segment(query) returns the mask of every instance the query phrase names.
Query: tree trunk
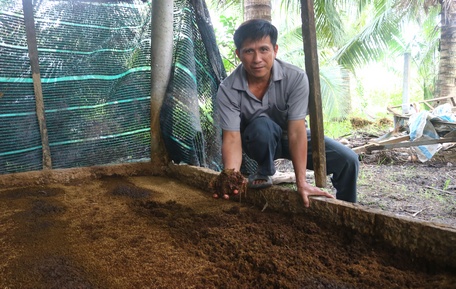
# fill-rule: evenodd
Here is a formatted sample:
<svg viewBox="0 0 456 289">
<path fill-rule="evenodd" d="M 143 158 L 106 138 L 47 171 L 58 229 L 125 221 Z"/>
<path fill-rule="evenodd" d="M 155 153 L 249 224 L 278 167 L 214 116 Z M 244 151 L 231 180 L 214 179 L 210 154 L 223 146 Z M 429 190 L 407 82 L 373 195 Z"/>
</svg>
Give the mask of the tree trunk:
<svg viewBox="0 0 456 289">
<path fill-rule="evenodd" d="M 152 0 L 152 7 L 151 36 L 153 40 L 151 48 L 151 138 L 151 162 L 156 165 L 166 165 L 169 159 L 161 133 L 162 129 L 160 125 L 160 113 L 165 96 L 168 84 L 171 77 L 173 46 L 173 9 L 174 1 L 165 0 Z"/>
<path fill-rule="evenodd" d="M 343 81 L 343 92 L 345 93 L 346 97 L 344 97 L 344 101 L 342 103 L 342 108 L 339 112 L 338 118 L 341 119 L 346 119 L 348 115 L 352 112 L 352 99 L 351 82 L 351 78 L 350 71 L 346 69 L 342 68 L 341 73 Z"/>
<path fill-rule="evenodd" d="M 404 55 L 404 62 L 403 81 L 402 102 L 402 114 L 406 115 L 409 114 L 410 110 L 410 98 L 409 94 L 410 78 L 410 63 L 411 61 L 410 56 L 411 58 L 410 52 L 405 52 Z"/>
<path fill-rule="evenodd" d="M 271 16 L 272 12 L 271 0 L 244 0 L 244 21 L 246 21 L 252 19 L 263 19 L 269 21 L 273 20 Z"/>
<path fill-rule="evenodd" d="M 444 0 L 442 4 L 442 24 L 441 29 L 440 52 L 440 56 L 439 73 L 437 86 L 437 90 L 439 97 L 443 97 L 451 95 L 456 95 L 456 1 L 452 0 Z"/>
</svg>

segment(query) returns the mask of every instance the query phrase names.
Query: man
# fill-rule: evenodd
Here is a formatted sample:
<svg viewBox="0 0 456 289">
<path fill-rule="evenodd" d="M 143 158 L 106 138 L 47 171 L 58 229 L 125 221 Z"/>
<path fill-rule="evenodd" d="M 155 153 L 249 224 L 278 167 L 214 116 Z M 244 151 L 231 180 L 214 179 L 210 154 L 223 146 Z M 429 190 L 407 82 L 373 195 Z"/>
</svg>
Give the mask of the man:
<svg viewBox="0 0 456 289">
<path fill-rule="evenodd" d="M 335 198 L 330 194 L 306 182 L 306 169 L 313 169 L 310 144 L 310 133 L 306 127 L 305 119 L 308 111 L 309 87 L 306 73 L 301 69 L 288 63 L 276 59 L 278 49 L 277 40 L 277 29 L 268 21 L 257 19 L 244 22 L 234 33 L 236 53 L 242 64 L 237 67 L 233 73 L 222 82 L 217 93 L 217 107 L 223 132 L 222 151 L 222 160 L 225 169 L 240 170 L 243 151 L 258 164 L 258 171 L 249 177 L 248 186 L 252 188 L 262 188 L 272 185 L 271 177 L 276 171 L 273 160 L 280 158 L 291 159 L 296 177 L 297 191 L 301 196 L 305 206 L 309 206 L 309 196 L 322 196 Z M 356 203 L 356 187 L 359 165 L 358 156 L 352 150 L 333 140 L 325 137 L 325 144 L 328 175 L 332 174 L 331 180 L 336 190 L 337 199 Z"/>
</svg>

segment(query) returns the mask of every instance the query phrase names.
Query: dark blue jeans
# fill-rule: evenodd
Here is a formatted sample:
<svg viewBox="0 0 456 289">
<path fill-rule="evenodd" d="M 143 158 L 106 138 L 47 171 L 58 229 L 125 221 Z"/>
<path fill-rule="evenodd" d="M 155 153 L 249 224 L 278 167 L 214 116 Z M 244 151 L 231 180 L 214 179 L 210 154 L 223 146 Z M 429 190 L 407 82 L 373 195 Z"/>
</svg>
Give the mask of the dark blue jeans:
<svg viewBox="0 0 456 289">
<path fill-rule="evenodd" d="M 279 125 L 267 117 L 259 117 L 248 124 L 242 134 L 242 143 L 244 152 L 252 159 L 256 161 L 258 165 L 258 173 L 265 175 L 272 175 L 276 172 L 274 160 L 281 158 L 291 159 L 287 136 L 282 137 L 282 130 Z M 356 202 L 357 190 L 357 181 L 359 169 L 359 160 L 358 155 L 349 148 L 330 138 L 324 137 L 325 147 L 327 174 L 331 175 L 331 181 L 336 190 L 336 198 L 342 200 L 350 202 Z M 308 144 L 307 159 L 307 169 L 313 170 L 312 150 L 310 139 L 310 130 L 307 131 L 308 140 Z"/>
</svg>

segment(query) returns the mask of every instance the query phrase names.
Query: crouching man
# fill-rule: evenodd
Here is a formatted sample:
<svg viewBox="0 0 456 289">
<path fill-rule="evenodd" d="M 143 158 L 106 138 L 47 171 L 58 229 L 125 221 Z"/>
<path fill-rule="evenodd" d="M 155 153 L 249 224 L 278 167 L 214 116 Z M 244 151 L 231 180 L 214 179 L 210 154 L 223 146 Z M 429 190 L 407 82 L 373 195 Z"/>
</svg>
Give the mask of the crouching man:
<svg viewBox="0 0 456 289">
<path fill-rule="evenodd" d="M 269 21 L 257 19 L 244 22 L 234 33 L 234 40 L 237 55 L 242 62 L 220 85 L 217 95 L 217 107 L 223 132 L 222 157 L 224 168 L 239 171 L 242 163 L 242 155 L 243 151 L 259 165 L 256 173 L 249 176 L 248 188 L 264 188 L 272 185 L 272 176 L 276 172 L 274 161 L 279 158 L 286 158 L 292 161 L 296 178 L 297 191 L 301 196 L 305 207 L 309 206 L 309 196 L 323 196 L 334 199 L 332 195 L 308 183 L 306 179 L 306 169 L 313 170 L 310 142 L 310 132 L 306 127 L 305 119 L 308 111 L 309 93 L 308 79 L 304 70 L 276 58 L 278 50 L 277 40 L 278 34 L 277 30 Z M 359 166 L 358 155 L 348 148 L 336 141 L 325 137 L 327 172 L 332 175 L 331 181 L 336 189 L 336 198 L 350 202 L 356 202 L 357 181 Z"/>
</svg>

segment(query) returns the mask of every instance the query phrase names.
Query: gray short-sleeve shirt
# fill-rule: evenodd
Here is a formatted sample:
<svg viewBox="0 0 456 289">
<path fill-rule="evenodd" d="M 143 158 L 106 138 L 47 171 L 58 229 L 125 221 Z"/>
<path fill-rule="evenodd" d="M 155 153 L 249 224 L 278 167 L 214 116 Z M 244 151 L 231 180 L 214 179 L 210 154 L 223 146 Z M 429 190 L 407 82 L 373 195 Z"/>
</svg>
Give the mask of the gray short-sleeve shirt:
<svg viewBox="0 0 456 289">
<path fill-rule="evenodd" d="M 262 116 L 266 116 L 270 118 L 280 125 L 283 130 L 287 131 L 287 124 L 289 120 L 296 120 L 305 119 L 308 111 L 309 93 L 309 88 L 308 79 L 305 71 L 298 67 L 288 63 L 275 59 L 272 70 L 272 78 L 268 89 L 261 101 L 254 96 L 248 89 L 246 74 L 242 64 L 237 67 L 220 85 L 217 95 L 216 102 L 222 130 L 231 131 L 238 131 L 242 132 L 248 123 L 255 118 Z"/>
</svg>

